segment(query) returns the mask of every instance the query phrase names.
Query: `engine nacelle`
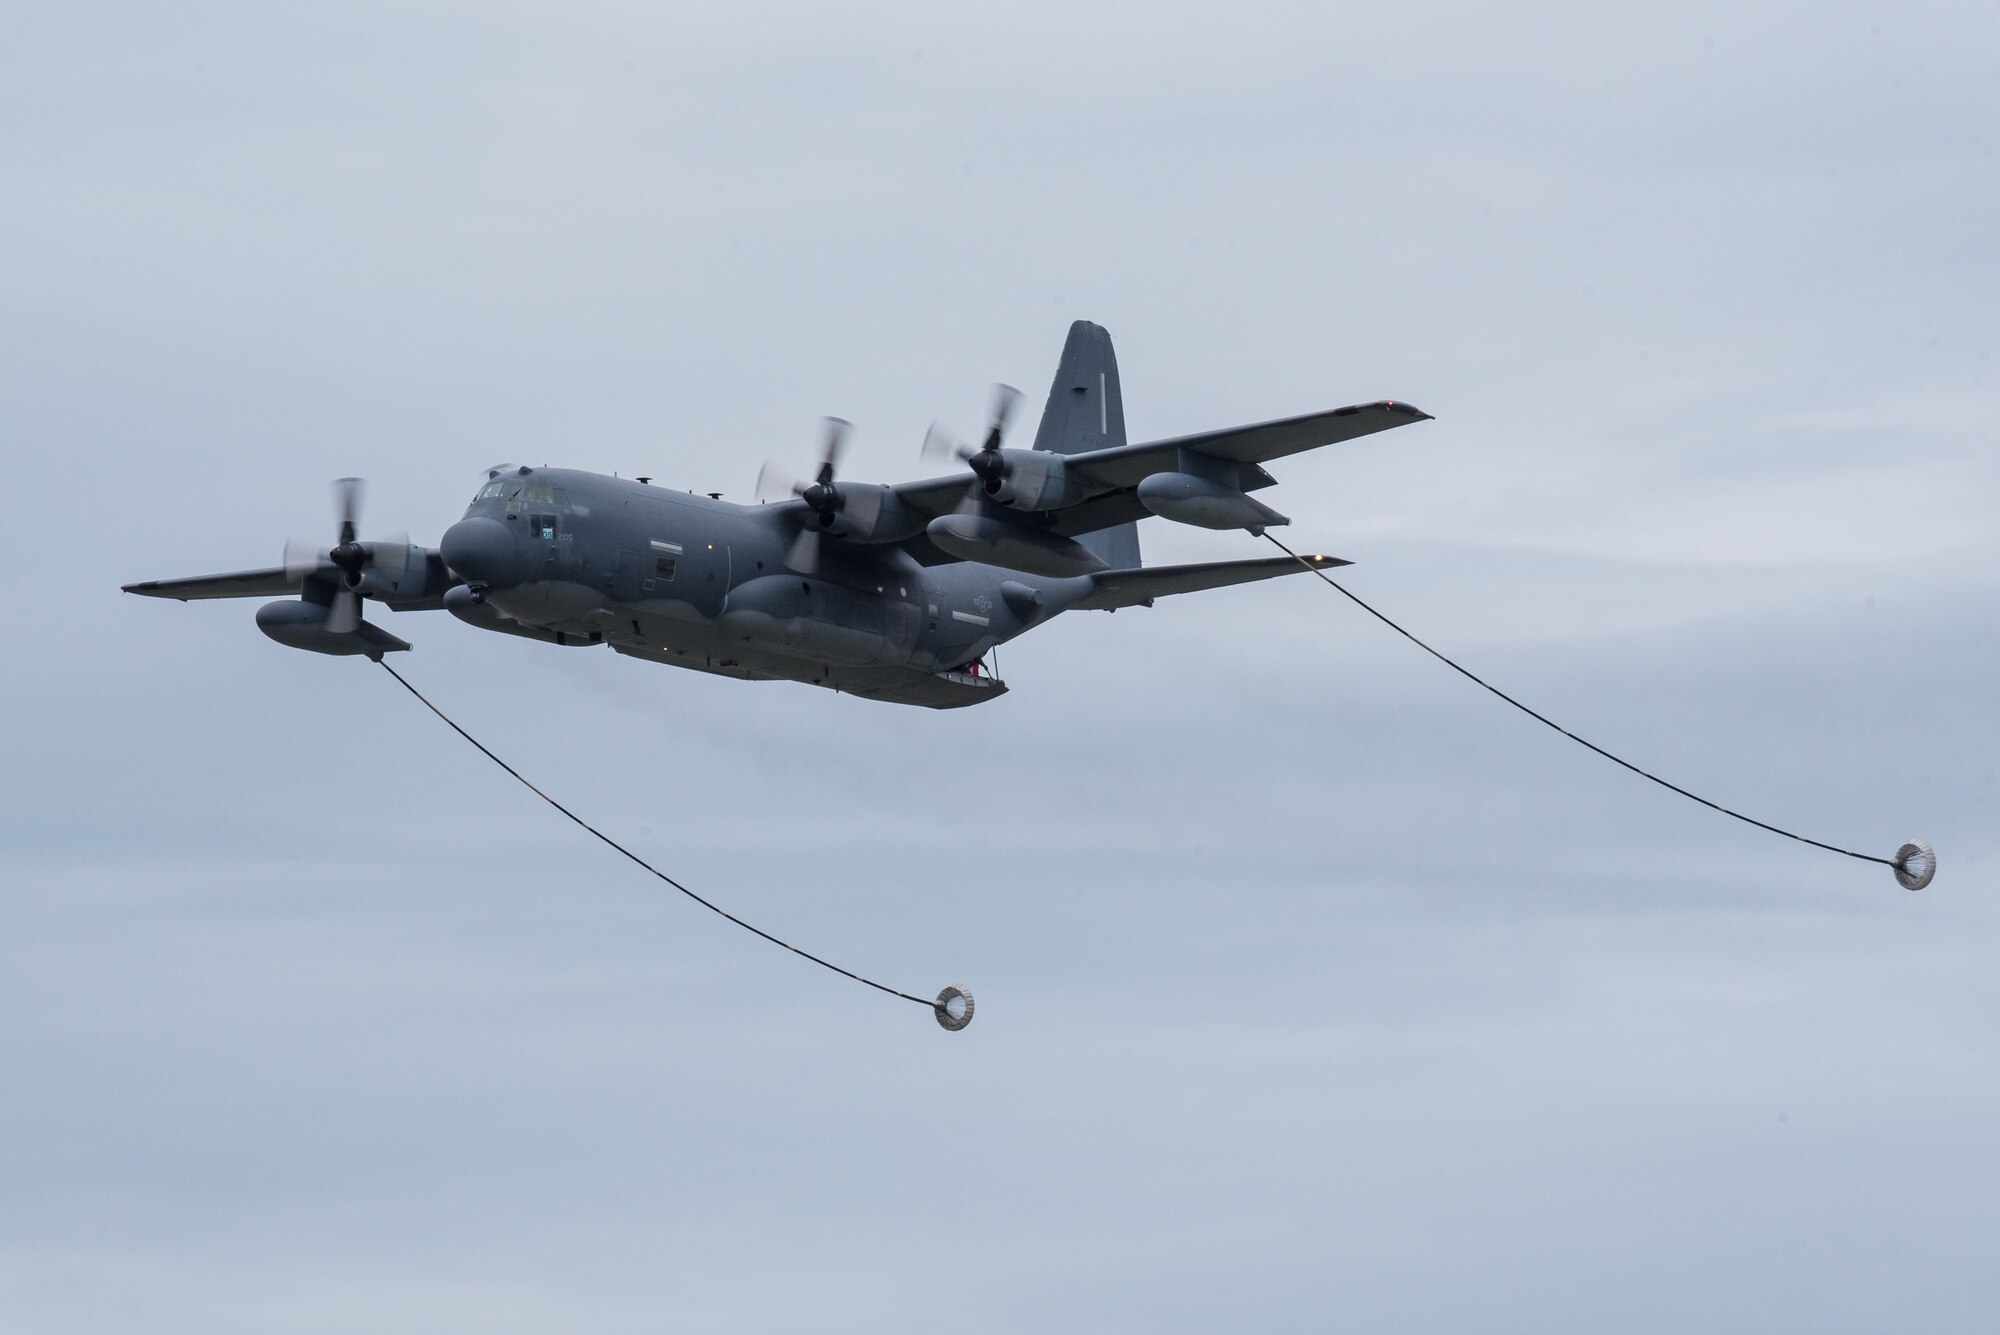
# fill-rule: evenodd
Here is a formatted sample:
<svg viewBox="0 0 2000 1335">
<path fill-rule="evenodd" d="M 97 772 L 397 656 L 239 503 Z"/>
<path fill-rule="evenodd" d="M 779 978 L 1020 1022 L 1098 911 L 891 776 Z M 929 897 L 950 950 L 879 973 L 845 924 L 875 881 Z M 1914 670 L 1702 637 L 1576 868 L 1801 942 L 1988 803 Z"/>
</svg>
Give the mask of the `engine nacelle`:
<svg viewBox="0 0 2000 1335">
<path fill-rule="evenodd" d="M 1289 525 L 1290 519 L 1244 493 L 1240 488 L 1185 472 L 1167 472 L 1148 475 L 1134 488 L 1138 498 L 1151 512 L 1176 522 L 1213 529 L 1246 529 L 1260 536 L 1266 527 Z"/>
<path fill-rule="evenodd" d="M 262 605 L 256 615 L 257 625 L 267 636 L 285 646 L 331 655 L 364 655 L 379 660 L 384 653 L 410 650 L 409 644 L 362 619 L 352 631 L 336 632 L 327 630 L 330 605 L 302 598 L 280 600 Z"/>
<path fill-rule="evenodd" d="M 430 551 L 417 544 L 372 542 L 363 545 L 368 554 L 368 563 L 362 573 L 361 592 L 399 606 L 440 597 L 453 584 L 441 560 L 433 564 Z"/>
<path fill-rule="evenodd" d="M 927 535 L 941 550 L 964 559 L 1054 577 L 1086 575 L 1109 569 L 1106 563 L 1073 539 L 1027 527 L 1020 523 L 983 515 L 955 513 L 938 517 L 927 526 Z"/>
<path fill-rule="evenodd" d="M 891 487 L 879 484 L 858 484 L 842 483 L 837 486 L 842 505 L 824 522 L 820 522 L 817 515 L 810 515 L 806 523 L 817 523 L 820 531 L 829 535 L 862 544 L 899 542 L 923 532 L 926 516 L 903 503 Z"/>
<path fill-rule="evenodd" d="M 1026 511 L 1045 511 L 1063 508 L 1087 499 L 1088 492 L 1083 482 L 1071 473 L 1063 456 L 1048 451 L 1006 449 L 999 451 L 1006 467 L 997 484 L 988 484 L 986 494 L 999 504 Z"/>
</svg>

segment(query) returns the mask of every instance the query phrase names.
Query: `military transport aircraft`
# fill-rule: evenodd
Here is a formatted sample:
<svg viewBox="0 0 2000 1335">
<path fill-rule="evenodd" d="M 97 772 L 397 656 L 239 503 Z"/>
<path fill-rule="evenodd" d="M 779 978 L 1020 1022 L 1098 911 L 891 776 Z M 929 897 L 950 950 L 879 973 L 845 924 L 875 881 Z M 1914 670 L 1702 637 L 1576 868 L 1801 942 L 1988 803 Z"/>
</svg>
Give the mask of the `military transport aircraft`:
<svg viewBox="0 0 2000 1335">
<path fill-rule="evenodd" d="M 336 483 L 339 532 L 333 547 L 292 555 L 282 567 L 123 586 L 128 593 L 183 600 L 281 595 L 258 610 L 257 625 L 279 643 L 320 653 L 380 657 L 411 646 L 361 617 L 363 598 L 399 611 L 443 609 L 474 626 L 568 646 L 606 645 L 627 656 L 746 679 L 801 681 L 872 699 L 946 709 L 980 703 L 1007 690 L 982 662 L 989 650 L 1067 611 L 1149 605 L 1157 598 L 1349 563 L 1321 556 L 1142 567 L 1136 521 L 1151 514 L 1200 527 L 1261 532 L 1290 520 L 1248 494 L 1274 484 L 1264 462 L 1427 418 L 1414 406 L 1388 401 L 1134 445 L 1127 444 L 1118 371 L 1107 331 L 1083 320 L 1072 326 L 1031 450 L 1001 444 L 1017 395 L 1002 386 L 983 445 L 970 449 L 934 428 L 925 455 L 957 456 L 964 470 L 923 481 L 891 485 L 846 483 L 835 476 L 847 425 L 829 418 L 822 463 L 811 482 L 788 482 L 767 469 L 759 491 L 781 490 L 783 499 L 749 506 L 577 470 L 509 465 L 492 468 L 463 518 L 445 531 L 438 548 L 358 540 L 359 480 Z"/>
</svg>

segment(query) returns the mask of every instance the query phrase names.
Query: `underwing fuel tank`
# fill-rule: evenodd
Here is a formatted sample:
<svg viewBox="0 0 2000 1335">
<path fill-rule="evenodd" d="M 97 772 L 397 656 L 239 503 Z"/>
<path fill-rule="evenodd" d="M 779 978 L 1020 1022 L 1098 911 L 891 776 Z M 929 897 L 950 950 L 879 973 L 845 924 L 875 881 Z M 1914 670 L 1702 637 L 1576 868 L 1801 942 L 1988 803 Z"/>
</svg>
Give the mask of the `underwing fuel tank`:
<svg viewBox="0 0 2000 1335">
<path fill-rule="evenodd" d="M 1153 513 L 1176 522 L 1217 530 L 1244 529 L 1260 535 L 1265 528 L 1288 525 L 1290 519 L 1244 493 L 1240 488 L 1184 472 L 1162 472 L 1145 477 L 1135 488 L 1138 499 Z"/>
<path fill-rule="evenodd" d="M 1051 577 L 1070 577 L 1106 571 L 1109 566 L 1091 551 L 1070 538 L 984 515 L 953 513 L 934 519 L 925 530 L 933 543 L 947 553 L 968 560 Z"/>
</svg>

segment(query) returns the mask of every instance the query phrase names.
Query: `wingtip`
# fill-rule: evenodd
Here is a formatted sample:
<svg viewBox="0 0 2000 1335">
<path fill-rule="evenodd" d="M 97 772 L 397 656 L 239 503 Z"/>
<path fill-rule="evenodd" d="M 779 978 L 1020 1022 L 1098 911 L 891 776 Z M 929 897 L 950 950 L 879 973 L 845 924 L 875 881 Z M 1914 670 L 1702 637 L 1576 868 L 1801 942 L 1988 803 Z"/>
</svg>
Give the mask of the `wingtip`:
<svg viewBox="0 0 2000 1335">
<path fill-rule="evenodd" d="M 185 604 L 188 600 L 165 590 L 161 581 L 144 581 L 121 586 L 121 591 L 128 594 L 161 598 L 172 598 Z"/>
</svg>

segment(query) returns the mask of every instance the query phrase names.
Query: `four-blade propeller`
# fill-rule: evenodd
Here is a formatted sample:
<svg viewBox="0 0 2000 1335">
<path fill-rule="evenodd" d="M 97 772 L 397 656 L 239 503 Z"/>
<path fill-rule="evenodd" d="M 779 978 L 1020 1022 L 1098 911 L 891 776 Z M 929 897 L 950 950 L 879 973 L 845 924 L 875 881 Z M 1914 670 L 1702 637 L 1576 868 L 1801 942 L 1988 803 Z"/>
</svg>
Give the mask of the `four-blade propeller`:
<svg viewBox="0 0 2000 1335">
<path fill-rule="evenodd" d="M 879 501 L 871 490 L 851 494 L 838 487 L 837 474 L 853 425 L 844 419 L 829 416 L 823 420 L 823 441 L 820 466 L 811 482 L 795 478 L 774 461 L 767 462 L 760 473 L 756 493 L 760 502 L 769 503 L 795 497 L 803 502 L 811 516 L 788 551 L 786 561 L 790 568 L 810 575 L 818 572 L 821 533 L 834 527 L 844 512 L 864 525 L 871 522 Z"/>
<path fill-rule="evenodd" d="M 824 427 L 821 465 L 812 481 L 803 481 L 792 476 L 774 461 L 767 462 L 759 475 L 756 494 L 761 502 L 781 501 L 790 496 L 797 496 L 814 512 L 819 528 L 830 527 L 847 500 L 836 484 L 837 470 L 853 425 L 842 418 L 828 417 L 823 420 Z"/>
<path fill-rule="evenodd" d="M 941 423 L 934 423 L 927 433 L 921 452 L 922 459 L 927 463 L 937 463 L 952 456 L 964 461 L 979 480 L 988 495 L 997 494 L 1008 470 L 1006 460 L 1001 451 L 1002 440 L 1022 396 L 1019 391 L 1005 384 L 995 384 L 990 427 L 979 449 L 971 448 L 958 439 Z"/>
<path fill-rule="evenodd" d="M 358 542 L 358 523 L 366 489 L 366 480 L 350 477 L 334 480 L 332 488 L 337 524 L 336 543 L 327 549 L 295 541 L 286 544 L 285 567 L 289 575 L 302 580 L 316 578 L 332 585 L 332 595 L 325 629 L 331 634 L 347 634 L 361 624 L 361 590 L 366 574 L 372 569 L 399 576 L 408 565 L 409 541 Z"/>
</svg>

